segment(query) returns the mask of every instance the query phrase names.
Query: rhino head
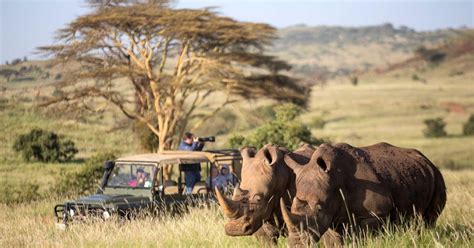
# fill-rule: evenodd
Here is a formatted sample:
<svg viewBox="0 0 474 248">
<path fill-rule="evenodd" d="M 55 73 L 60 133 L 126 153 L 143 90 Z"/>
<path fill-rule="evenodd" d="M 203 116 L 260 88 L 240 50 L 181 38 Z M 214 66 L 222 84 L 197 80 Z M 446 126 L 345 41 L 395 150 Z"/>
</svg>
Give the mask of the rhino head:
<svg viewBox="0 0 474 248">
<path fill-rule="evenodd" d="M 288 243 L 290 247 L 301 246 L 311 246 L 318 242 L 323 234 L 330 226 L 334 218 L 344 207 L 341 197 L 340 189 L 343 183 L 343 178 L 339 166 L 345 162 L 340 149 L 331 146 L 324 143 L 316 149 L 312 156 L 310 161 L 305 165 L 299 164 L 288 156 L 284 158 L 286 164 L 293 170 L 296 175 L 296 195 L 292 202 L 291 211 L 289 213 L 283 201 L 280 205 L 283 218 L 288 228 Z"/>
<path fill-rule="evenodd" d="M 225 226 L 226 235 L 235 236 L 252 235 L 261 227 L 263 223 L 273 219 L 273 214 L 276 208 L 279 212 L 278 203 L 280 198 L 287 193 L 289 170 L 284 163 L 283 157 L 286 150 L 275 145 L 266 145 L 256 153 L 254 148 L 242 148 L 241 153 L 243 160 L 241 175 L 242 181 L 235 189 L 232 199 L 229 199 L 223 196 L 220 191 L 216 189 L 217 198 L 223 212 L 230 220 Z"/>
</svg>

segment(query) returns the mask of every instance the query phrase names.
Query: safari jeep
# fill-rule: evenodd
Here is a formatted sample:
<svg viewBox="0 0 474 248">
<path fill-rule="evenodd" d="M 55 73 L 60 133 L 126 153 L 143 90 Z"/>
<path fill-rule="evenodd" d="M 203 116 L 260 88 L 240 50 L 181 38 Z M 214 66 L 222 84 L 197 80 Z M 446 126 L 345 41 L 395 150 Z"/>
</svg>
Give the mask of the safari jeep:
<svg viewBox="0 0 474 248">
<path fill-rule="evenodd" d="M 140 210 L 155 210 L 172 209 L 179 205 L 189 205 L 196 198 L 208 200 L 213 197 L 213 190 L 212 179 L 209 185 L 205 186 L 205 179 L 211 175 L 211 166 L 215 164 L 219 168 L 226 164 L 229 168 L 234 185 L 240 177 L 241 157 L 239 150 L 211 150 L 202 152 L 180 151 L 169 151 L 161 153 L 134 155 L 120 158 L 114 161 L 107 161 L 104 165 L 104 172 L 99 189 L 96 194 L 83 197 L 77 200 L 69 201 L 54 207 L 54 212 L 59 228 L 65 228 L 70 221 L 86 219 L 93 216 L 103 219 L 107 219 L 114 215 L 128 217 Z M 202 180 L 195 185 L 192 194 L 188 195 L 184 194 L 185 185 L 183 168 L 188 164 L 201 163 Z M 173 167 L 173 171 L 178 171 L 177 180 L 164 180 L 163 169 L 164 165 Z"/>
</svg>

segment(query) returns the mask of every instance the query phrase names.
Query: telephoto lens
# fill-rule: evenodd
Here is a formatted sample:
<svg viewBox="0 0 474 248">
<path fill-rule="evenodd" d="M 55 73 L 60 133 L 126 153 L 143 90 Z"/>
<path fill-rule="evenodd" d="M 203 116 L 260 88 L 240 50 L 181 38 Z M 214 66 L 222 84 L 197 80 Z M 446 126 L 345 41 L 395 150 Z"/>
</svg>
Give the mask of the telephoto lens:
<svg viewBox="0 0 474 248">
<path fill-rule="evenodd" d="M 207 137 L 199 137 L 198 140 L 200 142 L 215 142 L 215 136 L 211 136 Z"/>
</svg>

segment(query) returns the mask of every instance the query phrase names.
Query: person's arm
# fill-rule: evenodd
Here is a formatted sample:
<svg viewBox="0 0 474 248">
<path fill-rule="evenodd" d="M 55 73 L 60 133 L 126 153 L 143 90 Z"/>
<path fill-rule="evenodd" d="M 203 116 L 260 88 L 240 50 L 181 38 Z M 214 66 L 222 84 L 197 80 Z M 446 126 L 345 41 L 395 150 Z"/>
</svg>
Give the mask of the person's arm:
<svg viewBox="0 0 474 248">
<path fill-rule="evenodd" d="M 196 150 L 197 151 L 202 151 L 203 148 L 205 143 L 203 142 L 198 142 L 198 144 Z"/>
<path fill-rule="evenodd" d="M 210 177 L 207 177 L 205 181 L 206 187 L 206 188 L 210 189 Z"/>
<path fill-rule="evenodd" d="M 178 145 L 178 150 L 188 150 L 187 144 L 186 146 L 184 142 L 181 142 L 179 146 Z"/>
<path fill-rule="evenodd" d="M 201 151 L 204 145 L 204 143 L 203 142 L 195 141 L 194 141 L 191 146 L 191 150 L 194 151 Z"/>
</svg>

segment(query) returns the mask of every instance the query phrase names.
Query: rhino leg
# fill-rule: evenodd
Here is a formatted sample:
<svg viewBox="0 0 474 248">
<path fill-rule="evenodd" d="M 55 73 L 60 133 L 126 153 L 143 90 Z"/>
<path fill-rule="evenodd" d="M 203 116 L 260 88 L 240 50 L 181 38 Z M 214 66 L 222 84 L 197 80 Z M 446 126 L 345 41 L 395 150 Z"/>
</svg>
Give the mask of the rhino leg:
<svg viewBox="0 0 474 248">
<path fill-rule="evenodd" d="M 275 246 L 277 242 L 280 234 L 278 228 L 273 225 L 269 223 L 265 223 L 253 234 L 265 247 L 270 246 Z"/>
<path fill-rule="evenodd" d="M 444 180 L 439 170 L 433 165 L 431 165 L 434 173 L 434 178 L 435 188 L 429 205 L 423 216 L 425 223 L 426 227 L 434 227 L 438 218 L 445 206 L 447 198 L 446 193 L 446 188 Z"/>
<path fill-rule="evenodd" d="M 321 237 L 321 241 L 324 245 L 326 247 L 343 247 L 343 241 L 342 234 L 341 234 L 333 229 L 329 228 Z"/>
</svg>

